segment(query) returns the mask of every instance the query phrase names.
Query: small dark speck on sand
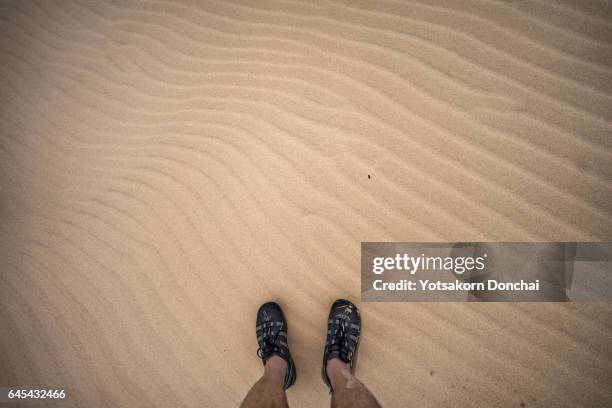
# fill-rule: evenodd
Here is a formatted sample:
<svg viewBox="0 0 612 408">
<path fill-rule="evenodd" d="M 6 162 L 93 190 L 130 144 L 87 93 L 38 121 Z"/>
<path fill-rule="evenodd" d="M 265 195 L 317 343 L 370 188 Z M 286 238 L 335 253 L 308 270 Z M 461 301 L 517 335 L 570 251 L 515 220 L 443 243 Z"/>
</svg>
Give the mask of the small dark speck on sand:
<svg viewBox="0 0 612 408">
<path fill-rule="evenodd" d="M 526 406 L 524 402 L 520 402 L 520 406 L 523 407 L 525 407 Z"/>
<path fill-rule="evenodd" d="M 433 376 L 434 375 L 434 371 L 430 371 L 430 376 Z"/>
<path fill-rule="evenodd" d="M 369 178 L 367 179 L 371 179 L 371 175 L 369 173 L 367 177 Z"/>
</svg>

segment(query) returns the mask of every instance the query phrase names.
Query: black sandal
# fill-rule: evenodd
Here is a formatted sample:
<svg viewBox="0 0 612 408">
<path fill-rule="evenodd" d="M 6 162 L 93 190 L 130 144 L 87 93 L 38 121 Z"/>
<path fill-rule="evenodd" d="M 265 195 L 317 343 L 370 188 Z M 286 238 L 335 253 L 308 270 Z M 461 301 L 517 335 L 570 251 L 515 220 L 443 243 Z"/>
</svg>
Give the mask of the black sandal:
<svg viewBox="0 0 612 408">
<path fill-rule="evenodd" d="M 295 383 L 296 379 L 296 369 L 288 347 L 287 336 L 287 324 L 282 310 L 278 304 L 274 302 L 269 302 L 262 305 L 257 312 L 256 328 L 256 332 L 259 348 L 257 352 L 258 356 L 262 359 L 264 366 L 269 358 L 274 355 L 281 357 L 287 362 L 288 366 L 287 372 L 283 386 L 285 390 Z"/>
<path fill-rule="evenodd" d="M 338 358 L 348 365 L 353 373 L 355 368 L 361 328 L 361 320 L 358 308 L 350 301 L 343 299 L 338 299 L 332 305 L 328 319 L 328 326 L 327 337 L 324 351 L 322 373 L 323 380 L 332 394 L 333 388 L 326 372 L 327 366 L 327 362 L 332 358 Z"/>
</svg>

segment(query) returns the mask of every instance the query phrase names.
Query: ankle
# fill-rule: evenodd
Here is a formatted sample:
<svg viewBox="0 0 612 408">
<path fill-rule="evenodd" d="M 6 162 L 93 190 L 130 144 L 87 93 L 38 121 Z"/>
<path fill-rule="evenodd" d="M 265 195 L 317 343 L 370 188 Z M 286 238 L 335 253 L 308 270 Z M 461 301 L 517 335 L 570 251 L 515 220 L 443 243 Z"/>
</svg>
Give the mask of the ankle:
<svg viewBox="0 0 612 408">
<path fill-rule="evenodd" d="M 345 363 L 340 359 L 335 357 L 327 360 L 327 367 L 326 372 L 329 379 L 332 384 L 333 389 L 338 388 L 338 385 L 343 383 L 347 381 L 347 379 L 351 377 L 351 373 L 350 366 L 346 363 Z"/>
<path fill-rule="evenodd" d="M 276 355 L 273 355 L 267 359 L 264 369 L 264 378 L 274 382 L 274 383 L 278 383 L 282 386 L 284 383 L 286 374 L 288 369 L 288 365 L 286 361 L 282 358 Z"/>
</svg>

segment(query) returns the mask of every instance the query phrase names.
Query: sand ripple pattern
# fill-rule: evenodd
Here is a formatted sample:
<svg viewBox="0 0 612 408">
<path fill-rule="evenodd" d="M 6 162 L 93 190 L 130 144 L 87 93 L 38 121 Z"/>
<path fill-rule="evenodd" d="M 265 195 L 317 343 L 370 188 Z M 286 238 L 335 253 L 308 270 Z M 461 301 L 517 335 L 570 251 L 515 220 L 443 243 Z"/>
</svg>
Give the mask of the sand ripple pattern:
<svg viewBox="0 0 612 408">
<path fill-rule="evenodd" d="M 283 304 L 290 321 L 291 341 L 300 379 L 288 395 L 293 406 L 324 407 L 328 398 L 318 372 L 328 306 L 337 296 L 359 299 L 359 241 L 611 240 L 612 228 L 612 8 L 603 1 L 368 0 L 294 1 L 15 1 L 0 2 L 0 258 L 0 385 L 64 385 L 70 392 L 70 407 L 236 407 L 260 371 L 253 329 L 254 312 L 261 302 L 274 298 Z M 546 305 L 362 304 L 365 326 L 358 371 L 386 407 L 605 406 L 612 397 L 612 306 L 604 304 Z"/>
</svg>

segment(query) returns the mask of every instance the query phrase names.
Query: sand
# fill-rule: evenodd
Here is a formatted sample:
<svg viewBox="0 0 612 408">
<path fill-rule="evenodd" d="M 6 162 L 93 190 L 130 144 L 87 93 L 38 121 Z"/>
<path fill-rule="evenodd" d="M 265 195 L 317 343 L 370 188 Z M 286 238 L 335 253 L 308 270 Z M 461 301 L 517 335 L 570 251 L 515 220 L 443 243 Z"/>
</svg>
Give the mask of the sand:
<svg viewBox="0 0 612 408">
<path fill-rule="evenodd" d="M 261 372 L 254 332 L 255 310 L 270 298 L 281 303 L 289 320 L 290 343 L 298 369 L 298 382 L 287 394 L 294 407 L 326 407 L 329 397 L 319 376 L 326 316 L 333 299 L 347 296 L 359 304 L 365 324 L 357 373 L 386 407 L 562 407 L 607 405 L 612 397 L 612 305 L 604 303 L 546 304 L 360 303 L 360 241 L 596 241 L 612 239 L 612 8 L 601 1 L 353 1 L 144 1 L 13 1 L 0 4 L 0 259 L 0 386 L 62 386 L 69 390 L 69 407 L 236 407 Z"/>
</svg>

